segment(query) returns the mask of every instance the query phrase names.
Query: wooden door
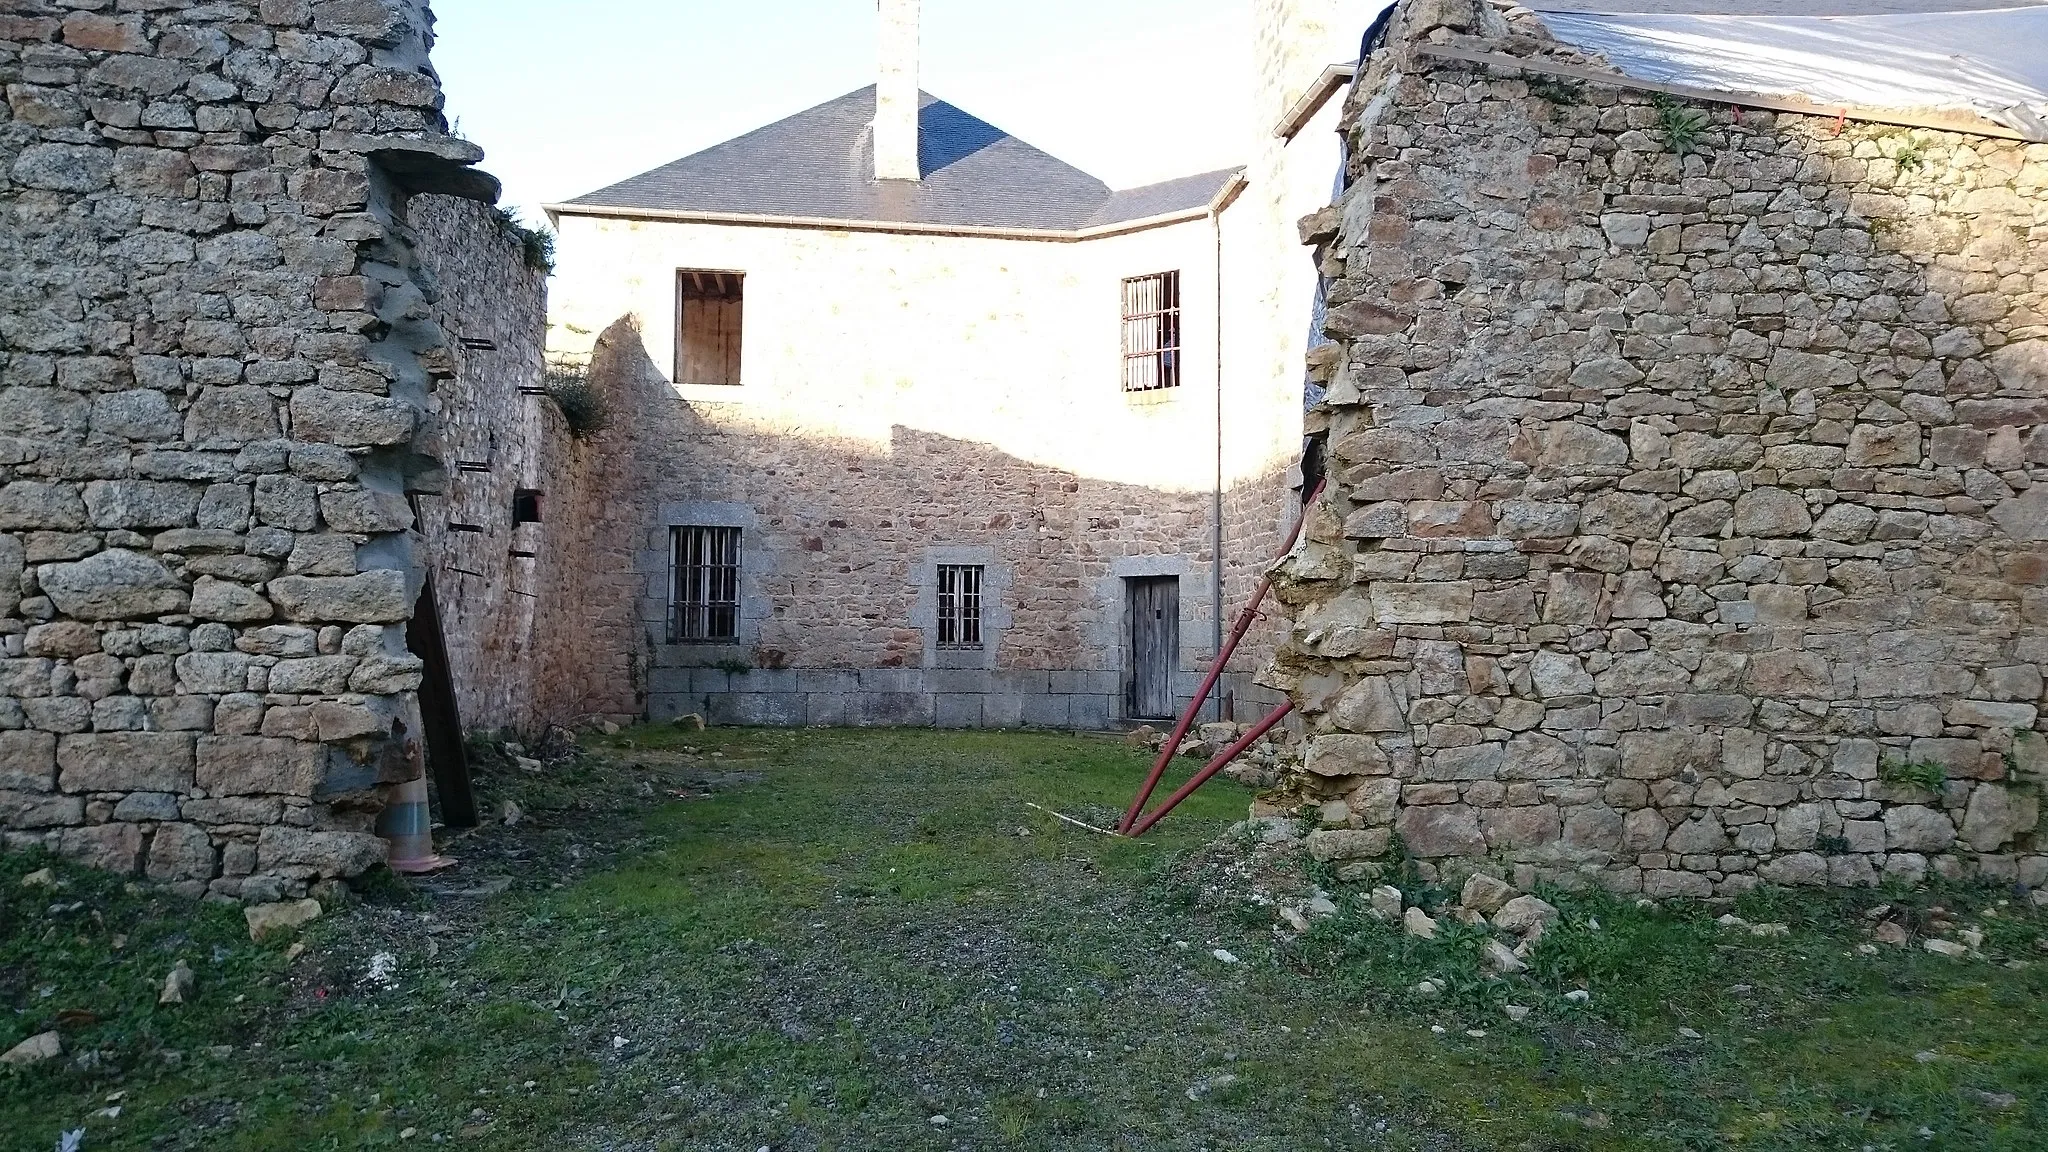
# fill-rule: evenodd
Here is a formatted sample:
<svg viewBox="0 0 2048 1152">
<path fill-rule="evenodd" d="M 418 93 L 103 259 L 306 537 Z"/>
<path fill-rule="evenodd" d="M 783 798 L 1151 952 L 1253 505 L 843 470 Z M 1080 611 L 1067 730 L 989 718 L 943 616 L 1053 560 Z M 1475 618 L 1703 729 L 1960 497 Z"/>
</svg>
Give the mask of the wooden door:
<svg viewBox="0 0 2048 1152">
<path fill-rule="evenodd" d="M 1127 694 L 1128 715 L 1133 718 L 1156 719 L 1171 718 L 1176 714 L 1173 678 L 1178 665 L 1179 613 L 1179 579 L 1172 576 L 1129 578 L 1128 589 L 1130 631 L 1128 651 Z"/>
</svg>

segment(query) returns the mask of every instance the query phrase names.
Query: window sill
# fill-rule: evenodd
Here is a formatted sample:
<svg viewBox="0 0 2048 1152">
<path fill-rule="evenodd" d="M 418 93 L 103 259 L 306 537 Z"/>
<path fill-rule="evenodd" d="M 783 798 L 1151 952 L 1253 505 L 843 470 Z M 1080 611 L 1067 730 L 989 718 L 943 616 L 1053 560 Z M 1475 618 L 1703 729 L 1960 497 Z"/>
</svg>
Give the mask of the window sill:
<svg viewBox="0 0 2048 1152">
<path fill-rule="evenodd" d="M 1124 400 L 1127 406 L 1136 408 L 1153 407 L 1172 404 L 1183 390 L 1181 386 L 1167 387 L 1137 391 L 1123 391 Z"/>
<path fill-rule="evenodd" d="M 671 384 L 673 391 L 684 401 L 697 404 L 725 404 L 734 405 L 748 403 L 758 395 L 758 390 L 745 384 L 729 385 L 705 384 Z"/>
</svg>

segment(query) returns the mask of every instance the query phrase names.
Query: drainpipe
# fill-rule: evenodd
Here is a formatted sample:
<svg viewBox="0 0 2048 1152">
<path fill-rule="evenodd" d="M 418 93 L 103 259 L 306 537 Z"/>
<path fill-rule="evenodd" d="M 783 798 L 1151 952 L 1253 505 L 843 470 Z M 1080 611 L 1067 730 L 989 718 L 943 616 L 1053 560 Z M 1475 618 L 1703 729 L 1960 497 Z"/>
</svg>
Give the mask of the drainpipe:
<svg viewBox="0 0 2048 1152">
<path fill-rule="evenodd" d="M 1223 422 L 1223 352 L 1224 298 L 1222 283 L 1222 243 L 1221 221 L 1222 203 L 1211 212 L 1214 243 L 1215 474 L 1212 499 L 1212 653 L 1222 653 L 1223 647 L 1224 579 L 1223 483 L 1224 479 Z M 1214 715 L 1217 720 L 1223 719 L 1224 693 L 1216 696 Z"/>
</svg>

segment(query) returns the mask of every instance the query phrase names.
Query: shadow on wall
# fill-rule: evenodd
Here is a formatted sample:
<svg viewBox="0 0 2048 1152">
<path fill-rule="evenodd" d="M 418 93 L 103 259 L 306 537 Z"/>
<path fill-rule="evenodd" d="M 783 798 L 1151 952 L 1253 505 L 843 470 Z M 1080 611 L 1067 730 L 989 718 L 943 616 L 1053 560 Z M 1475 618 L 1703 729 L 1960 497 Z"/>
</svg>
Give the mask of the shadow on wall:
<svg viewBox="0 0 2048 1152">
<path fill-rule="evenodd" d="M 886 715 L 781 701 L 773 713 L 741 718 L 788 723 L 937 722 L 948 678 L 913 672 L 995 673 L 1002 694 L 1074 696 L 1033 713 L 1046 727 L 1096 727 L 1126 714 L 1126 578 L 1178 577 L 1181 611 L 1175 693 L 1190 695 L 1212 649 L 1212 496 L 1097 481 L 1023 460 L 979 443 L 896 426 L 887 449 L 775 425 L 746 407 L 682 400 L 648 356 L 639 326 L 630 315 L 611 323 L 594 344 L 589 377 L 611 411 L 605 430 L 577 444 L 570 459 L 569 508 L 556 535 L 562 578 L 555 594 L 577 607 L 552 614 L 550 649 L 568 654 L 550 683 L 580 714 L 639 714 L 655 693 L 675 704 L 728 692 L 792 694 L 798 670 L 900 670 Z M 740 527 L 743 562 L 737 643 L 726 645 L 667 643 L 668 529 L 678 526 Z M 1283 469 L 1232 492 L 1226 506 L 1259 511 L 1226 528 L 1225 619 L 1238 610 L 1270 559 L 1293 501 Z M 932 572 L 942 562 L 981 565 L 988 581 L 987 635 L 980 651 L 943 649 L 937 643 Z M 1253 691 L 1248 676 L 1269 659 L 1278 635 L 1256 628 L 1233 663 L 1235 692 Z M 1025 720 L 993 702 L 978 723 L 1010 727 Z M 744 683 L 689 673 L 720 666 L 750 668 Z"/>
</svg>

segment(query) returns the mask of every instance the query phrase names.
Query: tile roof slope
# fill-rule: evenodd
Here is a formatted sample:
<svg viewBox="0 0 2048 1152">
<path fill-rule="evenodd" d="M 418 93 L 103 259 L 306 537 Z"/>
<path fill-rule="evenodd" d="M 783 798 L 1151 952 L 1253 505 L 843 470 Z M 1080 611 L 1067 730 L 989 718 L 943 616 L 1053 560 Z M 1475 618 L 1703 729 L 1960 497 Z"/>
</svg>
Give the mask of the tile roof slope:
<svg viewBox="0 0 2048 1152">
<path fill-rule="evenodd" d="M 1067 231 L 1205 207 L 1236 170 L 1206 174 L 1116 193 L 1093 177 L 927 93 L 920 93 L 920 161 L 925 178 L 917 184 L 874 181 L 871 140 L 875 88 L 870 86 L 572 201 L 570 206 L 1004 229 Z"/>
<path fill-rule="evenodd" d="M 1245 170 L 1240 167 L 1195 175 L 1131 189 L 1112 192 L 1109 197 L 1086 222 L 1087 227 L 1104 226 L 1152 217 L 1204 206 L 1212 202 L 1229 182 Z"/>
</svg>

